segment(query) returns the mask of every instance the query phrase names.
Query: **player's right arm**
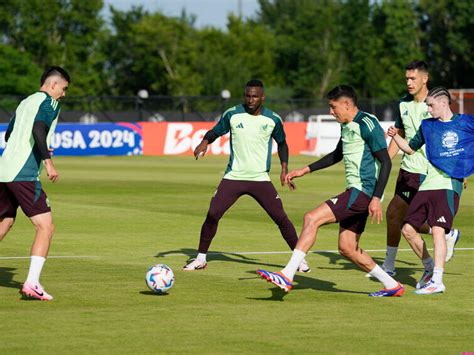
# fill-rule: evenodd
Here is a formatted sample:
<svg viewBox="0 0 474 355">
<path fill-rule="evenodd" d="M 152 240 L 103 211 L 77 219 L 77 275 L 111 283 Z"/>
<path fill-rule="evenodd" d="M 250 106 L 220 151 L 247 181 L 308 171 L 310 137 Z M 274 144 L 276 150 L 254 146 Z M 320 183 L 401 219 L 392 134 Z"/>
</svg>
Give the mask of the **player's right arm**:
<svg viewBox="0 0 474 355">
<path fill-rule="evenodd" d="M 200 144 L 196 147 L 194 151 L 194 156 L 196 160 L 206 154 L 208 145 L 213 143 L 217 138 L 229 132 L 230 130 L 230 116 L 231 118 L 230 110 L 227 110 L 221 117 L 217 124 L 210 130 L 205 134 Z"/>
<path fill-rule="evenodd" d="M 395 141 L 392 136 L 392 138 L 388 147 L 388 153 L 390 157 L 390 159 L 393 159 L 397 154 L 400 149 Z M 399 137 L 400 135 L 403 139 L 405 137 L 405 133 L 403 128 L 399 128 L 395 127 L 395 129 L 397 130 Z"/>
<path fill-rule="evenodd" d="M 392 140 L 395 141 L 398 146 L 401 150 L 407 154 L 411 155 L 412 154 L 423 146 L 425 142 L 421 127 L 418 130 L 414 137 L 408 142 L 402 137 L 397 133 L 397 128 L 393 127 L 390 127 L 387 132 L 390 137 L 392 137 Z"/>
<path fill-rule="evenodd" d="M 343 158 L 342 139 L 340 139 L 334 151 L 326 155 L 322 158 L 317 161 L 312 163 L 305 167 L 297 170 L 294 170 L 287 174 L 285 181 L 288 185 L 295 187 L 292 181 L 293 177 L 294 178 L 300 177 L 314 171 L 326 168 L 340 162 Z"/>
</svg>

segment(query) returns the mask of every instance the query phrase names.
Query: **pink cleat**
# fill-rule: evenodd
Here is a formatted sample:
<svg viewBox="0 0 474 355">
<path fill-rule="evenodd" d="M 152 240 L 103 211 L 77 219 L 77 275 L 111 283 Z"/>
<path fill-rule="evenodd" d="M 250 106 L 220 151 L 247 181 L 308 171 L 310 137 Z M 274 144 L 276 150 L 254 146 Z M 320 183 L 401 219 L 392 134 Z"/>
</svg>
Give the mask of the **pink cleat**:
<svg viewBox="0 0 474 355">
<path fill-rule="evenodd" d="M 53 297 L 46 292 L 42 287 L 40 284 L 35 284 L 37 285 L 27 282 L 25 282 L 20 292 L 23 296 L 27 298 L 31 298 L 40 300 L 49 301 L 53 299 Z"/>
</svg>

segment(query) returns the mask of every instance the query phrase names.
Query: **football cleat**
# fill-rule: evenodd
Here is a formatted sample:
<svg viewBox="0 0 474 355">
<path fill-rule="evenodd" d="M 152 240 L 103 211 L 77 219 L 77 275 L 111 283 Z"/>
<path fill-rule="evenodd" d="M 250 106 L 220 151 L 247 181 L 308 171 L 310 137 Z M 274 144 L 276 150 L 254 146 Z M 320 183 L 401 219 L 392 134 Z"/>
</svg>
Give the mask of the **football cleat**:
<svg viewBox="0 0 474 355">
<path fill-rule="evenodd" d="M 292 281 L 288 279 L 285 275 L 280 272 L 272 272 L 261 269 L 258 269 L 257 272 L 262 278 L 272 283 L 286 292 L 289 292 L 292 288 Z"/>
<path fill-rule="evenodd" d="M 312 270 L 311 269 L 309 265 L 305 259 L 303 259 L 303 260 L 298 267 L 297 271 L 300 272 L 304 273 L 308 273 Z"/>
<path fill-rule="evenodd" d="M 207 266 L 207 262 L 204 262 L 197 259 L 192 259 L 183 267 L 183 271 L 189 271 L 202 270 L 206 268 Z"/>
<path fill-rule="evenodd" d="M 34 284 L 27 282 L 25 282 L 20 292 L 25 298 L 31 298 L 40 300 L 49 301 L 53 299 L 53 297 L 46 292 L 42 287 L 40 284 Z"/>
<path fill-rule="evenodd" d="M 369 294 L 369 297 L 399 297 L 403 295 L 404 291 L 404 287 L 399 282 L 398 285 L 395 287 L 391 289 L 383 289 L 379 291 L 375 292 Z"/>
<path fill-rule="evenodd" d="M 454 255 L 454 248 L 460 238 L 460 231 L 457 229 L 453 229 L 447 234 L 445 236 L 447 248 L 447 252 L 445 261 L 447 262 L 451 260 Z"/>
<path fill-rule="evenodd" d="M 425 269 L 423 274 L 419 281 L 418 281 L 416 285 L 416 289 L 420 289 L 424 287 L 425 285 L 429 283 L 433 275 L 433 270 L 427 270 Z"/>
<path fill-rule="evenodd" d="M 421 295 L 432 294 L 443 293 L 446 289 L 443 283 L 438 284 L 436 283 L 432 280 L 431 280 L 421 288 L 414 291 L 415 293 L 416 294 Z"/>
</svg>

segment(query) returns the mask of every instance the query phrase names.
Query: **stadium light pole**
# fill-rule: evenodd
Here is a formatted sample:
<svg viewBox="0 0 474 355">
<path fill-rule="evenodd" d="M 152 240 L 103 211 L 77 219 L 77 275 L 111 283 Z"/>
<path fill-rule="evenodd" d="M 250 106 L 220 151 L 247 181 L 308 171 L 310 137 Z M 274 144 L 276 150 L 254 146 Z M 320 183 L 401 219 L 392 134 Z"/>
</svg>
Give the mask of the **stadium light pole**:
<svg viewBox="0 0 474 355">
<path fill-rule="evenodd" d="M 137 105 L 139 117 L 139 120 L 142 121 L 142 107 L 144 103 L 144 99 L 145 100 L 149 98 L 149 93 L 146 89 L 142 89 L 138 91 L 137 96 Z"/>
</svg>

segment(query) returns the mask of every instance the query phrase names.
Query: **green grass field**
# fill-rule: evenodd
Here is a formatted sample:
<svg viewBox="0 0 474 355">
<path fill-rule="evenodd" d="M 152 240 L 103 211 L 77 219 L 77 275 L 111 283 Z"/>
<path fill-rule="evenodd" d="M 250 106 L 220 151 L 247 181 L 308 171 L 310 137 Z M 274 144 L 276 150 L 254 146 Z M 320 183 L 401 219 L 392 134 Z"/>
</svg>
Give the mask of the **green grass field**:
<svg viewBox="0 0 474 355">
<path fill-rule="evenodd" d="M 227 161 L 225 157 L 208 157 L 196 162 L 190 157 L 124 157 L 74 158 L 58 157 L 54 160 L 61 175 L 60 183 L 52 185 L 44 179 L 44 187 L 52 202 L 57 230 L 41 282 L 55 298 L 52 302 L 20 300 L 19 289 L 26 276 L 29 263 L 28 257 L 34 229 L 21 212 L 13 229 L 0 245 L 0 314 L 3 327 L 0 333 L 0 353 L 293 353 L 421 353 L 458 354 L 464 351 L 474 351 L 474 240 L 474 187 L 470 185 L 463 195 L 455 223 L 463 233 L 453 260 L 447 264 L 444 279 L 447 290 L 445 294 L 430 296 L 413 295 L 414 287 L 422 272 L 421 264 L 402 239 L 397 260 L 397 278 L 406 285 L 406 294 L 400 298 L 370 299 L 367 294 L 382 287 L 379 283 L 366 278 L 364 273 L 334 252 L 337 248 L 337 225 L 323 227 L 313 251 L 307 258 L 313 270 L 310 274 L 296 276 L 294 290 L 287 295 L 257 277 L 255 269 L 263 267 L 278 271 L 291 256 L 277 228 L 255 201 L 244 196 L 222 219 L 208 258 L 209 264 L 205 271 L 187 273 L 180 270 L 190 255 L 194 256 L 200 229 L 212 195 L 221 177 Z M 290 218 L 300 231 L 304 212 L 344 189 L 343 165 L 339 165 L 297 180 L 298 188 L 294 193 L 277 186 Z M 159 296 L 147 290 L 144 280 L 146 269 L 155 263 L 166 263 L 175 271 L 176 282 L 168 295 Z M 380 225 L 368 225 L 360 243 L 379 262 L 383 261 L 385 245 L 385 221 Z M 384 204 L 385 208 L 392 195 L 399 162 L 395 161 Z M 313 157 L 294 157 L 290 165 L 295 168 L 311 162 Z M 274 161 L 273 182 L 278 182 L 279 165 Z M 425 238 L 432 247 L 431 237 Z"/>
</svg>

